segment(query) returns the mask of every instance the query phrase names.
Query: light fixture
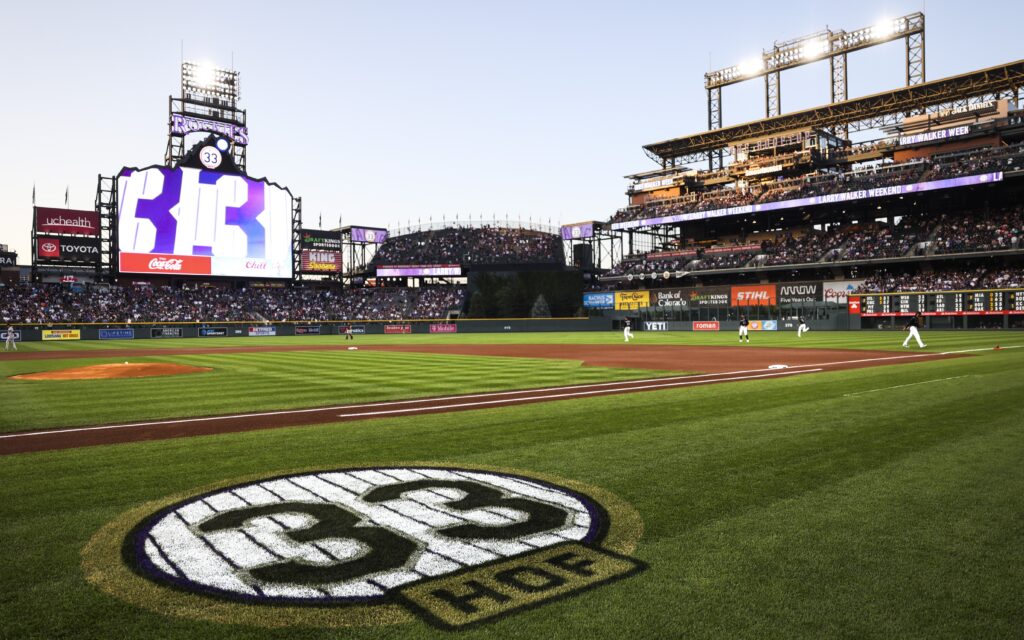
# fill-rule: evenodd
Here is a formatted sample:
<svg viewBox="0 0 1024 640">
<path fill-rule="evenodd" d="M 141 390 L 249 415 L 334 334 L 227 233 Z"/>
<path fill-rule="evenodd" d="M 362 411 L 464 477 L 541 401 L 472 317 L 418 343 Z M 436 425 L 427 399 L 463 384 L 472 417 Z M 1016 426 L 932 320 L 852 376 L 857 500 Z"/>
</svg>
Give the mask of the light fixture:
<svg viewBox="0 0 1024 640">
<path fill-rule="evenodd" d="M 208 63 L 201 63 L 194 68 L 193 82 L 200 87 L 209 87 L 214 84 L 216 77 L 216 73 L 214 67 Z"/>
<path fill-rule="evenodd" d="M 892 35 L 895 29 L 895 25 L 893 19 L 883 19 L 874 25 L 872 32 L 873 37 L 877 39 L 883 39 Z"/>
<path fill-rule="evenodd" d="M 757 58 L 752 58 L 742 62 L 737 66 L 742 75 L 753 75 L 763 70 L 764 68 L 764 59 L 759 57 Z"/>
</svg>

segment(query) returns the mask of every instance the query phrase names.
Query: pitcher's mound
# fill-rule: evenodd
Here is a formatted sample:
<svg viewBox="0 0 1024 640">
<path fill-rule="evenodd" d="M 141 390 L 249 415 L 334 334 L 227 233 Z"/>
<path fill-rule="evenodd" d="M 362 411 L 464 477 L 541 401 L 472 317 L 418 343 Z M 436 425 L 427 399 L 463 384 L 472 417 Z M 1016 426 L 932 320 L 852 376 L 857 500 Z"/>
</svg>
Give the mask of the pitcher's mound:
<svg viewBox="0 0 1024 640">
<path fill-rule="evenodd" d="M 22 380 L 83 380 L 148 377 L 186 374 L 208 372 L 211 368 L 165 363 L 124 363 L 122 364 L 104 364 L 11 376 L 11 379 Z"/>
</svg>

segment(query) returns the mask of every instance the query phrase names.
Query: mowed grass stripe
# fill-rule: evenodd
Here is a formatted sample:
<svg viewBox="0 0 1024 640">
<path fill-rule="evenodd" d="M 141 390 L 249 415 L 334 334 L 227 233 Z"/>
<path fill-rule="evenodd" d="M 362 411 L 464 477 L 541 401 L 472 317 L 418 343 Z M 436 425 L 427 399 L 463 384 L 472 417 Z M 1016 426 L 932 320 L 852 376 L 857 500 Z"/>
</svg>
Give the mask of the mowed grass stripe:
<svg viewBox="0 0 1024 640">
<path fill-rule="evenodd" d="M 341 359 L 335 354 L 311 352 L 303 353 L 250 353 L 132 358 L 130 362 L 171 362 L 214 368 L 212 372 L 193 375 L 116 380 L 35 382 L 0 380 L 0 390 L 8 398 L 0 425 L 6 431 L 57 426 L 69 426 L 329 405 L 557 385 L 577 382 L 604 381 L 651 376 L 651 372 L 625 369 L 582 368 L 574 361 L 374 352 L 365 352 Z M 52 370 L 108 362 L 100 359 L 48 361 L 15 361 L 0 364 L 6 375 L 28 371 Z M 49 396 L 73 403 L 73 415 L 57 402 L 40 402 Z"/>
</svg>

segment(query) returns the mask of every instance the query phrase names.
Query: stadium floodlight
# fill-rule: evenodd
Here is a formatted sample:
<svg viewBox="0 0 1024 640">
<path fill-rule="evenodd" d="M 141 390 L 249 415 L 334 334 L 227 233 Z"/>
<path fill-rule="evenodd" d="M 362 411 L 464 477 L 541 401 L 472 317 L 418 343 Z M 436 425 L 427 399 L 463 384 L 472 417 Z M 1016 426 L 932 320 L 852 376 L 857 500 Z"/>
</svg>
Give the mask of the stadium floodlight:
<svg viewBox="0 0 1024 640">
<path fill-rule="evenodd" d="M 765 64 L 763 57 L 759 57 L 755 58 L 751 58 L 740 63 L 738 67 L 740 73 L 745 76 L 754 75 L 764 70 Z"/>
<path fill-rule="evenodd" d="M 220 68 L 207 63 L 182 62 L 181 77 L 182 98 L 187 99 L 206 101 L 212 100 L 234 106 L 239 101 L 239 73 L 230 69 Z"/>
<path fill-rule="evenodd" d="M 876 23 L 872 28 L 872 34 L 875 39 L 882 39 L 887 38 L 893 34 L 896 30 L 896 24 L 894 20 L 890 19 L 884 19 Z"/>
<path fill-rule="evenodd" d="M 214 84 L 216 76 L 214 66 L 206 62 L 198 64 L 195 68 L 193 80 L 197 86 L 204 87 L 210 87 Z"/>
<path fill-rule="evenodd" d="M 801 49 L 802 58 L 806 60 L 813 60 L 823 55 L 829 51 L 829 40 L 824 37 L 820 38 L 814 39 L 805 42 Z"/>
</svg>

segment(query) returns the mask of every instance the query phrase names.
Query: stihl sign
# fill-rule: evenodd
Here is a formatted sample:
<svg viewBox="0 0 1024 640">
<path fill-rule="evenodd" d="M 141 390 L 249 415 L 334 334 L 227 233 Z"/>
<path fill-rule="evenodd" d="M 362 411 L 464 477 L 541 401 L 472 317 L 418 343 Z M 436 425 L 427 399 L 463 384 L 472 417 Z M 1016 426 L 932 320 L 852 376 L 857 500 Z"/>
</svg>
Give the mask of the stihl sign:
<svg viewBox="0 0 1024 640">
<path fill-rule="evenodd" d="M 731 306 L 771 306 L 777 304 L 776 292 L 776 288 L 774 284 L 769 285 L 733 286 L 731 289 Z"/>
</svg>

